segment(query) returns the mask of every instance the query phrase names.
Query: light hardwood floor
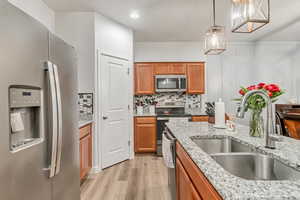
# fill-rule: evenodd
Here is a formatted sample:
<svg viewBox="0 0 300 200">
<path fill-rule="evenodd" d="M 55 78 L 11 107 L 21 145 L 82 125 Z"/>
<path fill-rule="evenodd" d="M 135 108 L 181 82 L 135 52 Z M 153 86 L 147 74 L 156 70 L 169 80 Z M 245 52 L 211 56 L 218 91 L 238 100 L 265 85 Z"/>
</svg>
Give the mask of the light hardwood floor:
<svg viewBox="0 0 300 200">
<path fill-rule="evenodd" d="M 106 169 L 100 173 L 89 177 L 81 186 L 81 200 L 171 200 L 170 194 L 168 188 L 168 181 L 167 168 L 164 166 L 162 158 L 154 155 L 147 155 L 144 154 L 140 155 L 136 155 L 135 159 L 126 161 Z"/>
</svg>

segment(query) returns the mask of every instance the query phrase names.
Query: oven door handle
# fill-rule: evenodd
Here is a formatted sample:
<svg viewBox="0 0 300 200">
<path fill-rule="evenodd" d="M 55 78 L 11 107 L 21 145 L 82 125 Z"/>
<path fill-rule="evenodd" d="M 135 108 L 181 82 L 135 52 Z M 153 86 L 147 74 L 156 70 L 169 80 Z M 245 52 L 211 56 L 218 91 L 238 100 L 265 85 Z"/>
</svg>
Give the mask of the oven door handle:
<svg viewBox="0 0 300 200">
<path fill-rule="evenodd" d="M 163 134 L 166 135 L 167 139 L 171 141 L 172 142 L 176 141 L 176 138 L 172 136 L 169 132 L 170 131 L 165 130 L 164 129 Z"/>
<path fill-rule="evenodd" d="M 167 117 L 158 117 L 157 120 L 160 121 L 169 121 L 171 119 Z"/>
</svg>

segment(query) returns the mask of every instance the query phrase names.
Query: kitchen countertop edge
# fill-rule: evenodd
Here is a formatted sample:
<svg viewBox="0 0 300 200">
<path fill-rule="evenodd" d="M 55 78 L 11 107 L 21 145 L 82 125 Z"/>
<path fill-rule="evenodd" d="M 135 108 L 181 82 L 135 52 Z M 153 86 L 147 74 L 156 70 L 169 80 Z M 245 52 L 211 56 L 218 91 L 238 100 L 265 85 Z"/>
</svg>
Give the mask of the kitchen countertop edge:
<svg viewBox="0 0 300 200">
<path fill-rule="evenodd" d="M 85 126 L 94 122 L 94 120 L 92 119 L 90 120 L 85 120 L 79 121 L 78 126 L 80 128 L 84 127 Z"/>
</svg>

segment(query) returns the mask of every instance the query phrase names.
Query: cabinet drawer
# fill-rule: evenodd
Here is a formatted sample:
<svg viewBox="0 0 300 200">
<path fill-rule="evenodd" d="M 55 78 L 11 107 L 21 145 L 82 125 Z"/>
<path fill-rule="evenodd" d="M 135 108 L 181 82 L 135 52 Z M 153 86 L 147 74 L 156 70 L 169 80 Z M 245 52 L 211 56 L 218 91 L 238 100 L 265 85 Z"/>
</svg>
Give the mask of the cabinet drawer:
<svg viewBox="0 0 300 200">
<path fill-rule="evenodd" d="M 135 119 L 137 124 L 151 124 L 156 123 L 156 117 L 136 117 Z"/>
<path fill-rule="evenodd" d="M 195 122 L 208 122 L 208 116 L 192 116 L 192 121 Z"/>
<path fill-rule="evenodd" d="M 80 129 L 80 139 L 81 139 L 91 133 L 91 128 L 92 128 L 91 124 L 89 124 L 81 128 Z"/>
<path fill-rule="evenodd" d="M 187 172 L 193 183 L 195 187 L 203 199 L 215 200 L 219 200 L 223 199 L 221 197 L 215 189 L 210 183 L 201 171 L 195 164 L 188 155 L 180 144 L 177 141 L 176 146 L 176 153 L 183 166 Z"/>
</svg>

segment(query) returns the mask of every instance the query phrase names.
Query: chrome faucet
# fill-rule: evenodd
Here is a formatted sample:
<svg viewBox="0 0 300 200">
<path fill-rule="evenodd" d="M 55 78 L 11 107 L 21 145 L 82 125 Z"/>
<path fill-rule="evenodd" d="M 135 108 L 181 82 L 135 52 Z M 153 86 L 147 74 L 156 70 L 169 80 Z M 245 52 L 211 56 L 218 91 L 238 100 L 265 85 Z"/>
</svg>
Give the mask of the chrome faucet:
<svg viewBox="0 0 300 200">
<path fill-rule="evenodd" d="M 261 90 L 254 90 L 247 92 L 242 99 L 241 103 L 238 108 L 236 116 L 239 118 L 244 118 L 247 106 L 247 101 L 251 95 L 259 95 L 264 99 L 267 104 L 267 118 L 265 132 L 265 147 L 270 149 L 274 149 L 276 148 L 275 143 L 277 141 L 281 141 L 279 137 L 274 135 L 275 131 L 275 128 L 273 120 L 272 106 L 272 102 L 271 99 L 267 93 Z"/>
</svg>

